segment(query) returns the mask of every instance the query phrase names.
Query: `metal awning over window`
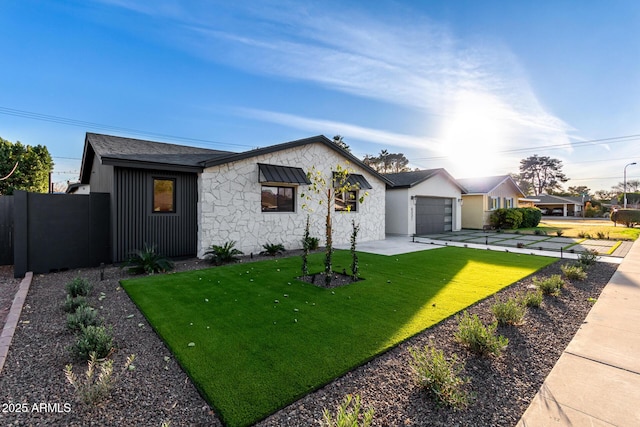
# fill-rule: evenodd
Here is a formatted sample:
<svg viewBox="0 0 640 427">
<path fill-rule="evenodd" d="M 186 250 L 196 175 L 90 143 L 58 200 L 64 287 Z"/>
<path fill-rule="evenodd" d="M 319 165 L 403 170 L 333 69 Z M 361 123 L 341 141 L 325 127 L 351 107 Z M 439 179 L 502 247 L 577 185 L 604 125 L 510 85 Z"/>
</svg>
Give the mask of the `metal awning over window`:
<svg viewBox="0 0 640 427">
<path fill-rule="evenodd" d="M 359 189 L 372 189 L 372 187 L 364 177 L 363 175 L 357 174 L 348 174 L 345 184 L 355 187 Z M 334 180 L 336 187 L 340 187 L 342 183 L 335 182 L 336 178 L 336 174 L 334 171 Z"/>
<path fill-rule="evenodd" d="M 311 184 L 306 174 L 302 168 L 290 167 L 267 164 L 258 164 L 259 168 L 259 182 L 289 183 L 292 184 Z"/>
</svg>

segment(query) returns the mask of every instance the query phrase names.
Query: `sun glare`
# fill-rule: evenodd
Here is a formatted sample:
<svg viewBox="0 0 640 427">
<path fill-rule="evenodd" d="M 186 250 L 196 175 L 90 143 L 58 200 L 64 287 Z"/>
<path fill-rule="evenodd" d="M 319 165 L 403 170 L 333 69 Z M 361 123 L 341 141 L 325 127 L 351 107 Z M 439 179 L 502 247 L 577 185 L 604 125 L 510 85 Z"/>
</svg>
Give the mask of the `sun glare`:
<svg viewBox="0 0 640 427">
<path fill-rule="evenodd" d="M 491 95 L 467 91 L 459 93 L 456 101 L 446 114 L 438 139 L 441 141 L 443 154 L 447 156 L 452 165 L 452 173 L 456 176 L 472 177 L 477 176 L 486 176 L 496 174 L 499 166 L 499 156 L 498 151 L 504 148 L 508 132 L 503 107 L 500 102 Z"/>
</svg>

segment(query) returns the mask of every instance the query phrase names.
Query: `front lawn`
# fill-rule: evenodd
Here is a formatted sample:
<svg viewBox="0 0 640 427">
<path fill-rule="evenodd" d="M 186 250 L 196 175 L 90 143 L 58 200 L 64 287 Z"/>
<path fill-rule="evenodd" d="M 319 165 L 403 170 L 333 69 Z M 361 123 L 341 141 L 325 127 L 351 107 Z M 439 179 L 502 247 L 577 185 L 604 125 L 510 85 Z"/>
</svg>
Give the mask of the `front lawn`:
<svg viewBox="0 0 640 427">
<path fill-rule="evenodd" d="M 324 289 L 296 280 L 302 260 L 296 257 L 233 265 L 190 272 L 153 276 L 125 281 L 121 284 L 168 346 L 204 396 L 228 425 L 239 426 L 252 424 L 408 338 L 549 264 L 556 259 L 517 254 L 449 247 L 390 257 L 360 253 L 361 273 L 365 280 L 341 288 Z M 349 251 L 336 251 L 334 259 L 334 271 L 348 270 L 351 261 Z M 310 256 L 310 271 L 322 271 L 323 253 Z"/>
</svg>

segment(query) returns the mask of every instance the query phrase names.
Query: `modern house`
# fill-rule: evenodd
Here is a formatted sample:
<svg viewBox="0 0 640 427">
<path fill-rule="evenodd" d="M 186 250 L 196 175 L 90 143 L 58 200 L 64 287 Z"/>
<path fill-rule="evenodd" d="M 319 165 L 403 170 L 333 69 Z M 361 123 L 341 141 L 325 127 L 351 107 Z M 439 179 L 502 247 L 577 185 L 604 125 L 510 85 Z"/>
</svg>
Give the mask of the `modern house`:
<svg viewBox="0 0 640 427">
<path fill-rule="evenodd" d="M 385 239 L 385 186 L 391 182 L 322 135 L 238 153 L 90 133 L 86 133 L 81 169 L 81 184 L 90 184 L 90 192 L 109 193 L 111 204 L 111 249 L 113 262 L 124 261 L 130 252 L 147 244 L 155 244 L 160 252 L 170 257 L 195 256 L 202 257 L 210 245 L 236 241 L 236 247 L 247 254 L 261 251 L 265 243 L 281 243 L 288 249 L 300 248 L 307 217 L 311 219 L 311 236 L 324 236 L 326 205 L 319 202 L 326 196 L 314 193 L 306 173 L 313 169 L 330 182 L 338 166 L 349 169 L 349 182 L 359 188 L 346 194 L 337 195 L 333 215 L 333 238 L 335 243 L 349 243 L 353 220 L 360 225 L 359 241 Z M 363 204 L 358 200 L 367 192 Z"/>
<path fill-rule="evenodd" d="M 535 206 L 541 209 L 543 215 L 566 216 L 583 216 L 583 208 L 586 202 L 592 199 L 589 197 L 557 196 L 543 194 L 534 197 L 536 198 Z"/>
<path fill-rule="evenodd" d="M 392 183 L 387 185 L 386 198 L 386 232 L 390 234 L 407 236 L 439 233 L 460 230 L 462 213 L 462 194 L 467 190 L 444 169 L 435 169 L 396 173 L 383 175 Z"/>
<path fill-rule="evenodd" d="M 462 228 L 477 229 L 482 229 L 489 224 L 489 219 L 492 211 L 501 208 L 511 208 L 520 207 L 520 202 L 524 199 L 525 195 L 510 175 L 502 175 L 485 177 L 460 179 L 456 180 L 468 191 L 462 197 L 463 204 L 462 211 Z"/>
</svg>

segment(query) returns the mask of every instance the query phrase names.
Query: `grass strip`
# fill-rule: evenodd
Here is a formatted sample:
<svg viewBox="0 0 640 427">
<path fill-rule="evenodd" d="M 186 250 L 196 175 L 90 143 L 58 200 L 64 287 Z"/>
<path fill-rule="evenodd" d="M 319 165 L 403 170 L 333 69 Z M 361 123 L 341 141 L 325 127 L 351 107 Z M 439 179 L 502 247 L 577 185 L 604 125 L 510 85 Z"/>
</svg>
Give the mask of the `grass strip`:
<svg viewBox="0 0 640 427">
<path fill-rule="evenodd" d="M 319 288 L 295 279 L 300 273 L 301 260 L 297 257 L 277 259 L 174 274 L 158 275 L 123 281 L 122 285 L 170 349 L 204 396 L 230 426 L 250 425 L 416 334 L 550 263 L 556 259 L 509 253 L 449 247 L 395 256 L 384 256 L 359 253 L 363 281 L 335 289 Z M 349 251 L 336 251 L 334 259 L 334 271 L 350 268 Z M 310 256 L 310 271 L 322 271 L 323 253 Z"/>
</svg>

